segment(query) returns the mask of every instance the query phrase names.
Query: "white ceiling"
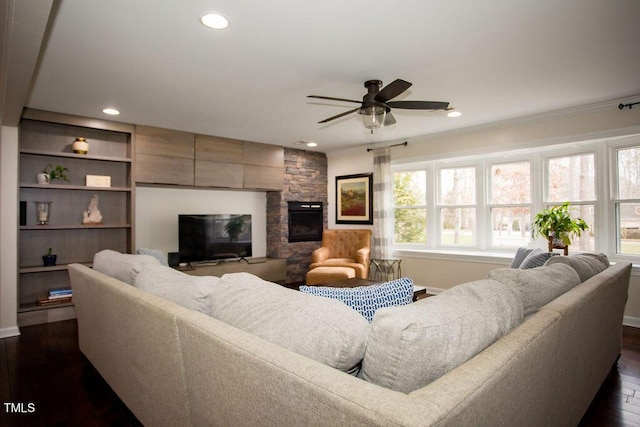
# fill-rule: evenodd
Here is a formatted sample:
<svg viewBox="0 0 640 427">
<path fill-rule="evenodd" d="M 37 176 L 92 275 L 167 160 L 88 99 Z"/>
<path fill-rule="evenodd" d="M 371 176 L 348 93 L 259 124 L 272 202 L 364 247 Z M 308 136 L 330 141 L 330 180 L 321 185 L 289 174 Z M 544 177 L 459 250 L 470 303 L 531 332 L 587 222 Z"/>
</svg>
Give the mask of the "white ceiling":
<svg viewBox="0 0 640 427">
<path fill-rule="evenodd" d="M 605 101 L 640 95 L 640 0 L 404 0 L 400 1 L 360 0 L 160 0 L 61 0 L 54 9 L 27 107 L 102 118 L 101 109 L 109 105 L 121 110 L 120 121 L 287 146 L 301 140 L 317 142 L 319 151 L 395 140 Z M 395 100 L 447 101 L 464 115 L 453 120 L 443 112 L 393 110 L 397 123 L 372 136 L 364 128 L 357 113 L 321 126 L 318 121 L 352 108 L 354 104 L 308 99 L 310 94 L 360 99 L 366 91 L 363 81 L 376 78 L 387 84 L 398 77 L 413 83 L 411 88 Z M 209 10 L 225 14 L 232 22 L 226 31 L 209 30 L 199 23 L 200 16 Z"/>
</svg>

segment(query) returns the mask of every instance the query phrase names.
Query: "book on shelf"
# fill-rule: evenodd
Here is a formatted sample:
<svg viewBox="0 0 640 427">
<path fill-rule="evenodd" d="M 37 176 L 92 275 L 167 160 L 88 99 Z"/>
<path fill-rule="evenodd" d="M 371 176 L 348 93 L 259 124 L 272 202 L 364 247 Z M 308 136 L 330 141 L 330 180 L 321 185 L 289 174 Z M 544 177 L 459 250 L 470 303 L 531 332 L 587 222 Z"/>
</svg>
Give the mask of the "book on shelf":
<svg viewBox="0 0 640 427">
<path fill-rule="evenodd" d="M 71 293 L 69 294 L 51 295 L 47 298 L 50 300 L 54 300 L 68 298 L 72 297 L 72 295 Z"/>
<path fill-rule="evenodd" d="M 59 298 L 55 298 L 45 297 L 37 298 L 37 305 L 40 306 L 55 305 L 59 304 L 70 303 L 72 302 L 72 297 L 70 296 L 66 296 L 68 297 Z"/>
<path fill-rule="evenodd" d="M 55 288 L 57 289 L 52 289 L 48 291 L 49 296 L 69 295 L 73 294 L 72 293 L 72 289 L 70 288 Z"/>
</svg>

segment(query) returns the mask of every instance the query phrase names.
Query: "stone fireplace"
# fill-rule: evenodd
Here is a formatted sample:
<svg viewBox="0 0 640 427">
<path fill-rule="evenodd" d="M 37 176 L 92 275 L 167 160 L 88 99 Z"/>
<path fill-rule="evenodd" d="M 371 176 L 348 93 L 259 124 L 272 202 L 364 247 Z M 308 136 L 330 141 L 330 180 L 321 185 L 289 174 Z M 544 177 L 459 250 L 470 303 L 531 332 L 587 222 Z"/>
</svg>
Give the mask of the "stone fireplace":
<svg viewBox="0 0 640 427">
<path fill-rule="evenodd" d="M 311 260 L 311 252 L 321 246 L 321 230 L 327 228 L 327 156 L 323 153 L 284 148 L 285 166 L 283 191 L 273 191 L 267 192 L 267 256 L 277 258 L 285 258 L 287 262 L 287 283 L 294 284 L 303 282 Z M 314 240 L 307 240 L 309 237 L 295 241 L 290 240 L 290 233 L 289 202 L 295 202 L 303 204 L 311 200 L 315 204 L 321 204 L 321 214 L 316 210 L 314 219 L 316 231 L 320 231 L 320 237 L 314 236 Z M 321 224 L 317 221 L 321 217 Z"/>
</svg>

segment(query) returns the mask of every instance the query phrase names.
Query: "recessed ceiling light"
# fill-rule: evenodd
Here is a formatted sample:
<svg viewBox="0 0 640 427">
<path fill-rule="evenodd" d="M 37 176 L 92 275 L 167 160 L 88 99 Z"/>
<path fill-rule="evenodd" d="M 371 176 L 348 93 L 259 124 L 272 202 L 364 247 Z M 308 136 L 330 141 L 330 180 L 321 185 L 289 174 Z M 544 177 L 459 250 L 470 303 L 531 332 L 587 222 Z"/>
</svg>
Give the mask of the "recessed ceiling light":
<svg viewBox="0 0 640 427">
<path fill-rule="evenodd" d="M 456 111 L 452 111 L 448 113 L 447 112 L 447 116 L 451 118 L 459 117 L 463 114 L 460 112 Z"/>
<path fill-rule="evenodd" d="M 229 24 L 229 20 L 221 14 L 215 13 L 208 13 L 204 15 L 200 18 L 202 24 L 209 28 L 216 29 L 223 29 L 227 28 Z"/>
<path fill-rule="evenodd" d="M 120 113 L 117 109 L 113 108 L 105 108 L 101 111 L 103 111 L 103 113 L 110 115 L 119 115 Z"/>
<path fill-rule="evenodd" d="M 316 147 L 318 144 L 314 142 L 307 142 L 306 145 L 308 147 Z"/>
</svg>

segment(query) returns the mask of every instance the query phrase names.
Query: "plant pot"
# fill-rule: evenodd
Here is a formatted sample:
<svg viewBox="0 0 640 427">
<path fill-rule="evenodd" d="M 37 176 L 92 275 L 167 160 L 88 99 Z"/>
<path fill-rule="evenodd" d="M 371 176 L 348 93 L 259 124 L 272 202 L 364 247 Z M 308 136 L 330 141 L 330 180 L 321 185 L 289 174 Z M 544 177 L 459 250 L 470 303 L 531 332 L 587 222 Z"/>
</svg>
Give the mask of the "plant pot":
<svg viewBox="0 0 640 427">
<path fill-rule="evenodd" d="M 42 258 L 44 267 L 45 266 L 55 266 L 56 264 L 57 259 L 57 255 L 53 254 L 51 255 L 43 255 Z"/>
<path fill-rule="evenodd" d="M 49 184 L 50 180 L 49 175 L 45 173 L 37 173 L 36 175 L 37 183 L 40 184 Z"/>
</svg>

